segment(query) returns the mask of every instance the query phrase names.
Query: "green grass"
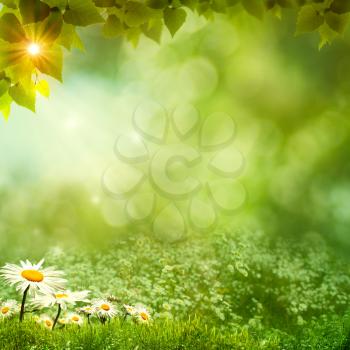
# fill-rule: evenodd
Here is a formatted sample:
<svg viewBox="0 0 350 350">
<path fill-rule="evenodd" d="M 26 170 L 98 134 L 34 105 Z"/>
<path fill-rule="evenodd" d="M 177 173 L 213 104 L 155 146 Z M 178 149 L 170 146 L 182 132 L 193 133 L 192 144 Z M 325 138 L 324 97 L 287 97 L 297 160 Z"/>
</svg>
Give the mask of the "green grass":
<svg viewBox="0 0 350 350">
<path fill-rule="evenodd" d="M 312 322 L 296 330 L 294 327 L 290 330 L 290 334 L 284 333 L 280 338 L 280 348 L 286 350 L 312 349 L 323 350 L 329 349 L 340 350 L 350 350 L 350 330 L 348 322 L 349 320 L 349 314 L 344 317 L 334 317 L 330 319 L 320 320 Z"/>
<path fill-rule="evenodd" d="M 127 350 L 154 349 L 164 350 L 169 349 L 269 349 L 278 349 L 279 337 L 272 335 L 266 338 L 250 334 L 246 329 L 235 332 L 220 332 L 215 328 L 209 328 L 198 320 L 182 322 L 171 321 L 163 322 L 159 321 L 147 326 L 134 324 L 117 320 L 103 326 L 98 324 L 86 325 L 80 328 L 76 326 L 67 326 L 63 329 L 47 330 L 31 321 L 26 321 L 22 324 L 14 320 L 2 323 L 0 327 L 0 342 L 2 350 L 25 349 L 119 349 Z"/>
<path fill-rule="evenodd" d="M 97 350 L 101 349 L 146 350 L 217 349 L 245 349 L 249 350 L 260 349 L 281 349 L 286 350 L 309 349 L 321 349 L 348 350 L 350 345 L 349 330 L 346 326 L 346 320 L 340 318 L 325 322 L 314 323 L 300 329 L 298 333 L 290 334 L 273 329 L 263 329 L 259 331 L 251 331 L 247 327 L 243 327 L 238 330 L 230 330 L 220 331 L 214 327 L 210 328 L 201 319 L 197 318 L 192 320 L 182 321 L 156 321 L 149 325 L 140 325 L 121 321 L 117 319 L 103 326 L 97 323 L 80 327 L 72 325 L 50 331 L 30 320 L 26 320 L 21 324 L 15 319 L 0 323 L 0 346 L 1 350 L 29 349 L 34 350 L 61 349 L 86 349 Z"/>
</svg>

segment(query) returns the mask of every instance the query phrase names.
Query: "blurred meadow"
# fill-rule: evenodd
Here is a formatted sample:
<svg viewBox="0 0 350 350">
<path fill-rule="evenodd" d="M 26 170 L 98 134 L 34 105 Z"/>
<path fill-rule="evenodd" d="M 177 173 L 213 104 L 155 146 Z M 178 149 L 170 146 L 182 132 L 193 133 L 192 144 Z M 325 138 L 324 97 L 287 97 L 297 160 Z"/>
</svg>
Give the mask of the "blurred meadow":
<svg viewBox="0 0 350 350">
<path fill-rule="evenodd" d="M 0 263 L 16 262 L 28 258 L 38 262 L 44 256 L 49 263 L 66 271 L 73 289 L 89 289 L 96 295 L 115 295 L 132 303 L 141 302 L 152 310 L 155 319 L 187 320 L 189 315 L 204 324 L 232 334 L 247 331 L 256 343 L 238 345 L 237 339 L 220 347 L 229 348 L 340 349 L 350 345 L 348 315 L 350 292 L 350 118 L 350 38 L 349 33 L 319 51 L 317 35 L 294 36 L 294 21 L 287 16 L 282 22 L 270 15 L 261 23 L 242 11 L 229 18 L 217 15 L 214 21 L 207 21 L 192 14 L 187 22 L 174 38 L 164 32 L 161 45 L 143 37 L 137 47 L 118 39 L 102 39 L 97 25 L 81 33 L 87 51 L 68 53 L 65 64 L 63 85 L 53 81 L 50 99 L 39 98 L 36 114 L 15 106 L 9 121 L 0 120 Z M 146 226 L 121 223 L 101 185 L 102 174 L 115 157 L 114 148 L 117 135 L 133 131 L 132 116 L 139 103 L 145 100 L 157 101 L 168 111 L 185 102 L 195 105 L 203 118 L 212 113 L 225 111 L 236 123 L 235 145 L 243 155 L 245 166 L 240 178 L 247 192 L 245 203 L 234 215 L 226 215 L 214 230 L 203 233 L 195 231 L 179 242 L 161 241 Z M 1 283 L 0 295 L 3 299 L 15 293 Z M 8 340 L 7 335 L 0 332 L 0 339 Z M 156 348 L 155 343 L 148 343 L 148 349 Z M 202 348 L 194 343 L 192 348 Z"/>
</svg>

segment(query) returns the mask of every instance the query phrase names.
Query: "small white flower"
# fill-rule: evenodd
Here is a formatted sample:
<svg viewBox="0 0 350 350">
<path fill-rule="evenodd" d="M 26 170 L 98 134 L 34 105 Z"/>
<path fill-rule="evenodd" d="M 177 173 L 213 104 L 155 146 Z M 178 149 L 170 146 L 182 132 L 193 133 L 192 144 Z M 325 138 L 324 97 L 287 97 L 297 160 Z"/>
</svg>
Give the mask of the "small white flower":
<svg viewBox="0 0 350 350">
<path fill-rule="evenodd" d="M 68 318 L 69 322 L 69 323 L 79 325 L 77 326 L 81 326 L 84 322 L 83 318 L 80 315 L 76 313 L 70 313 L 67 318 Z"/>
<path fill-rule="evenodd" d="M 69 324 L 70 320 L 69 321 L 68 317 L 61 317 L 63 318 L 59 318 L 57 322 L 59 322 L 57 323 L 61 325 L 65 325 Z"/>
<path fill-rule="evenodd" d="M 63 310 L 67 310 L 67 304 L 74 305 L 78 302 L 90 302 L 87 298 L 89 291 L 74 292 L 68 291 L 62 291 L 54 293 L 44 294 L 37 295 L 34 300 L 33 303 L 35 306 L 48 307 L 56 305 L 60 305 Z"/>
<path fill-rule="evenodd" d="M 77 310 L 77 311 L 86 315 L 92 315 L 94 313 L 94 309 L 93 306 L 89 305 L 82 307 Z"/>
<path fill-rule="evenodd" d="M 54 323 L 53 319 L 49 316 L 45 314 L 42 314 L 37 321 L 40 325 L 41 324 L 46 328 L 50 330 L 52 330 L 53 323 Z"/>
<path fill-rule="evenodd" d="M 112 303 L 107 301 L 108 300 L 98 299 L 100 300 L 95 300 L 92 306 L 94 310 L 99 318 L 112 318 L 118 314 L 118 310 L 116 308 Z"/>
<path fill-rule="evenodd" d="M 14 300 L 7 300 L 9 301 L 5 301 L 0 304 L 0 318 L 8 318 L 18 313 L 19 311 L 19 304 Z"/>
<path fill-rule="evenodd" d="M 136 308 L 135 307 L 130 305 L 124 304 L 123 306 L 125 310 L 125 311 L 128 315 L 132 315 L 131 316 L 135 314 L 136 310 Z"/>
<path fill-rule="evenodd" d="M 61 290 L 66 280 L 62 278 L 63 272 L 54 270 L 53 268 L 43 268 L 44 258 L 37 264 L 33 264 L 27 260 L 25 262 L 20 260 L 20 265 L 10 264 L 6 264 L 0 271 L 2 276 L 9 285 L 16 285 L 16 290 L 23 292 L 29 287 L 31 289 L 38 290 L 44 293 L 51 293 L 56 290 Z"/>
<path fill-rule="evenodd" d="M 150 314 L 146 308 L 140 306 L 138 307 L 137 307 L 133 316 L 134 316 L 136 322 L 141 323 L 148 323 L 151 321 L 151 317 Z"/>
</svg>

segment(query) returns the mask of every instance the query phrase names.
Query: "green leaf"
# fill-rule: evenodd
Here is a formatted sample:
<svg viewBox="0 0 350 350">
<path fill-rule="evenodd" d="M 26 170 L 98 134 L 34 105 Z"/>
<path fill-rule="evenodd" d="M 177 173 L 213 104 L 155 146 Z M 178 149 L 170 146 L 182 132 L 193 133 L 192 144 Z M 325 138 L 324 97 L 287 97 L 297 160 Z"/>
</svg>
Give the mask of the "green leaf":
<svg viewBox="0 0 350 350">
<path fill-rule="evenodd" d="M 280 6 L 281 5 L 275 5 L 270 11 L 271 14 L 280 20 L 281 20 L 282 16 L 282 10 Z"/>
<path fill-rule="evenodd" d="M 116 1 L 114 0 L 94 0 L 95 5 L 98 7 L 114 7 L 116 5 Z"/>
<path fill-rule="evenodd" d="M 145 35 L 146 36 L 158 43 L 160 43 L 161 39 L 162 30 L 163 28 L 163 24 L 161 20 L 159 19 L 154 19 L 156 20 L 152 20 L 144 25 L 143 25 L 141 29 Z"/>
<path fill-rule="evenodd" d="M 0 97 L 4 95 L 8 90 L 10 86 L 10 81 L 7 79 L 5 78 L 0 80 Z"/>
<path fill-rule="evenodd" d="M 35 85 L 35 89 L 43 96 L 48 98 L 50 95 L 50 88 L 48 82 L 45 80 L 41 80 Z"/>
<path fill-rule="evenodd" d="M 334 13 L 330 11 L 326 13 L 325 18 L 326 23 L 328 24 L 330 28 L 340 34 L 343 34 L 349 21 L 349 14 L 340 14 Z"/>
<path fill-rule="evenodd" d="M 180 8 L 166 8 L 164 11 L 164 22 L 165 24 L 172 36 L 174 36 L 176 33 L 181 27 L 185 21 L 187 16 L 187 14 L 184 9 Z"/>
<path fill-rule="evenodd" d="M 140 34 L 141 34 L 140 28 L 136 27 L 131 27 L 127 29 L 126 34 L 127 38 L 133 45 L 135 47 L 137 46 L 140 38 Z"/>
<path fill-rule="evenodd" d="M 0 38 L 4 40 L 12 43 L 16 42 L 20 42 L 24 40 L 25 38 L 25 33 L 23 28 L 21 24 L 15 15 L 11 13 L 5 13 L 0 19 Z"/>
<path fill-rule="evenodd" d="M 329 44 L 336 38 L 338 34 L 330 28 L 328 24 L 326 22 L 318 29 L 320 36 L 320 38 L 319 49 L 323 48 L 325 45 Z"/>
<path fill-rule="evenodd" d="M 62 10 L 66 8 L 68 1 L 69 0 L 41 0 L 52 8 L 58 8 Z"/>
<path fill-rule="evenodd" d="M 120 35 L 123 34 L 124 30 L 122 23 L 116 15 L 110 15 L 107 19 L 107 20 L 103 28 L 103 32 L 106 37 L 115 37 Z"/>
<path fill-rule="evenodd" d="M 9 95 L 10 94 L 6 93 L 0 97 L 0 111 L 3 115 L 7 121 L 10 114 L 12 99 Z"/>
<path fill-rule="evenodd" d="M 350 12 L 350 0 L 334 0 L 331 5 L 330 8 L 331 11 L 338 14 L 343 14 L 349 12 Z"/>
<path fill-rule="evenodd" d="M 195 0 L 180 0 L 181 4 L 190 9 L 194 11 L 196 8 L 198 4 L 199 3 Z M 232 1 L 236 2 L 238 1 L 234 0 Z M 241 0 L 237 0 L 239 1 Z"/>
<path fill-rule="evenodd" d="M 22 85 L 26 85 L 30 83 L 31 82 L 32 74 L 35 69 L 35 68 L 31 60 L 27 55 L 19 60 L 15 61 L 15 63 L 8 66 L 5 71 L 6 72 L 6 76 L 11 80 L 11 84 L 16 84 L 16 83 L 21 81 Z"/>
<path fill-rule="evenodd" d="M 8 43 L 4 41 L 0 41 L 0 71 L 5 69 L 9 67 L 10 66 L 15 65 L 21 63 L 24 59 L 26 55 L 25 54 L 25 49 L 23 45 L 23 43 Z"/>
<path fill-rule="evenodd" d="M 64 14 L 64 21 L 69 24 L 72 24 L 78 26 L 87 26 L 89 25 L 103 22 L 103 19 L 100 14 L 98 10 L 92 1 L 93 0 L 69 0 L 69 8 Z"/>
<path fill-rule="evenodd" d="M 59 11 L 52 11 L 50 15 L 43 21 L 40 27 L 42 34 L 41 38 L 46 42 L 52 42 L 56 40 L 60 34 L 62 29 L 63 22 L 63 18 L 61 12 Z"/>
<path fill-rule="evenodd" d="M 59 36 L 61 32 L 62 28 L 63 22 L 62 14 L 58 11 L 53 11 L 44 21 L 27 25 L 25 26 L 25 30 L 27 34 L 28 39 L 35 42 L 47 44 L 53 43 Z"/>
<path fill-rule="evenodd" d="M 1 3 L 9 8 L 13 9 L 17 9 L 18 7 L 18 0 L 2 0 Z"/>
<path fill-rule="evenodd" d="M 212 11 L 209 3 L 207 2 L 200 2 L 196 7 L 196 12 L 197 10 L 198 14 L 202 15 L 206 18 L 209 19 L 212 14 Z"/>
<path fill-rule="evenodd" d="M 222 13 L 226 13 L 227 9 L 227 1 L 225 0 L 213 0 L 212 3 L 212 8 L 215 12 Z"/>
<path fill-rule="evenodd" d="M 227 7 L 232 7 L 237 5 L 240 1 L 241 0 L 226 0 Z"/>
<path fill-rule="evenodd" d="M 297 23 L 296 34 L 307 32 L 312 32 L 319 28 L 323 23 L 324 21 L 324 17 L 319 14 L 314 8 L 312 5 L 306 5 L 301 8 L 298 15 Z"/>
<path fill-rule="evenodd" d="M 277 0 L 278 5 L 282 7 L 283 8 L 291 8 L 295 7 L 295 1 L 293 0 Z"/>
<path fill-rule="evenodd" d="M 25 24 L 38 22 L 44 20 L 50 13 L 50 7 L 46 4 L 39 0 L 20 0 L 19 3 L 19 7 L 23 22 Z"/>
<path fill-rule="evenodd" d="M 250 14 L 261 20 L 262 18 L 263 20 L 265 10 L 264 5 L 262 0 L 242 0 L 242 4 L 243 6 L 249 14 Z"/>
<path fill-rule="evenodd" d="M 63 57 L 62 50 L 57 44 L 51 47 L 44 50 L 43 54 L 32 58 L 33 63 L 38 70 L 42 73 L 46 74 L 58 80 L 58 81 L 62 81 L 62 73 Z"/>
<path fill-rule="evenodd" d="M 269 10 L 273 8 L 275 5 L 276 7 L 277 1 L 275 0 L 264 0 L 264 4 L 267 10 Z"/>
<path fill-rule="evenodd" d="M 126 3 L 125 10 L 125 15 L 124 19 L 126 24 L 131 27 L 138 27 L 148 21 L 150 17 L 150 9 L 145 6 L 144 4 L 136 2 L 130 1 Z"/>
<path fill-rule="evenodd" d="M 35 91 L 34 84 L 29 88 L 24 88 L 21 84 L 17 84 L 9 88 L 9 94 L 15 102 L 19 105 L 27 108 L 34 112 L 35 112 Z"/>
<path fill-rule="evenodd" d="M 163 9 L 168 6 L 168 1 L 166 0 L 148 0 L 146 5 L 153 9 Z"/>
<path fill-rule="evenodd" d="M 81 40 L 76 31 L 75 26 L 68 24 L 64 23 L 59 37 L 56 42 L 56 43 L 61 45 L 70 51 L 72 48 L 76 48 L 80 50 L 84 51 L 84 45 Z"/>
</svg>

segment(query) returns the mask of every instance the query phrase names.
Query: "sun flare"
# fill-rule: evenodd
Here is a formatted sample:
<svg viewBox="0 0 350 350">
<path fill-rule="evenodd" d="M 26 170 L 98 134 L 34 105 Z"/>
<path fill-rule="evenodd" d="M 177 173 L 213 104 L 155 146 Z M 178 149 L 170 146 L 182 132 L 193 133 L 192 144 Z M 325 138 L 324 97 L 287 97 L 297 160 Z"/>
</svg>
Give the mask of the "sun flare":
<svg viewBox="0 0 350 350">
<path fill-rule="evenodd" d="M 28 45 L 27 49 L 28 53 L 32 56 L 36 56 L 40 54 L 41 50 L 41 48 L 39 44 L 35 43 L 32 43 Z"/>
</svg>

